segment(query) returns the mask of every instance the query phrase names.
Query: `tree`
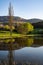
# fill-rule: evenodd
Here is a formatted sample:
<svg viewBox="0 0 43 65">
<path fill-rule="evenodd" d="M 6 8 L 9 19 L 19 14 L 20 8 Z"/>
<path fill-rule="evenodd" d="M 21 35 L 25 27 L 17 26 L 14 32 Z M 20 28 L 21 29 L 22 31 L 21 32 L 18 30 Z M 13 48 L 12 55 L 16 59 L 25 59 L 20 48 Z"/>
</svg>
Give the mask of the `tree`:
<svg viewBox="0 0 43 65">
<path fill-rule="evenodd" d="M 20 33 L 25 34 L 31 31 L 33 31 L 33 27 L 31 23 L 22 23 L 18 25 L 17 28 L 17 32 Z"/>
<path fill-rule="evenodd" d="M 10 33 L 11 39 L 12 37 L 12 30 L 13 32 L 12 27 L 14 23 L 13 18 L 14 17 L 13 14 L 14 16 L 13 7 L 10 2 L 9 7 L 9 21 Z"/>
<path fill-rule="evenodd" d="M 4 28 L 4 29 L 9 30 L 10 30 L 10 26 L 9 25 L 5 25 Z M 12 30 L 16 29 L 14 28 L 16 27 L 12 26 Z"/>
</svg>

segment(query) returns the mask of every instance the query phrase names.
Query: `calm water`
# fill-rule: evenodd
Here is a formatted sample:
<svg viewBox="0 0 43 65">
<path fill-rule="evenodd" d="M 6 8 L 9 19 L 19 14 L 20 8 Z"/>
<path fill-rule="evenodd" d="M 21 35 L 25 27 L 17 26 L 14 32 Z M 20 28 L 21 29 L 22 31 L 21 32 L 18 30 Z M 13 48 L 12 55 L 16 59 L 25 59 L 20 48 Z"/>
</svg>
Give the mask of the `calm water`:
<svg viewBox="0 0 43 65">
<path fill-rule="evenodd" d="M 43 37 L 29 37 L 27 38 L 26 36 L 25 38 L 21 38 L 9 39 L 3 39 L 5 40 L 0 39 L 0 65 L 43 65 Z"/>
</svg>

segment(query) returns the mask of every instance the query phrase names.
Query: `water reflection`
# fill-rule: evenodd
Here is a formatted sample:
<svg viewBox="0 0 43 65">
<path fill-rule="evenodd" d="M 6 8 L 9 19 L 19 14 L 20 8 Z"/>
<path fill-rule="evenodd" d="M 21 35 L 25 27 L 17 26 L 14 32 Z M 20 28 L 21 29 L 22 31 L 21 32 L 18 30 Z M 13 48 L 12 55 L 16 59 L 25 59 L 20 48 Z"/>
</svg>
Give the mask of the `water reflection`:
<svg viewBox="0 0 43 65">
<path fill-rule="evenodd" d="M 35 62 L 34 60 L 31 60 L 31 62 L 28 61 L 28 60 L 32 59 L 31 56 L 27 55 L 28 54 L 30 53 L 30 51 L 32 52 L 30 55 L 32 55 L 33 57 L 34 57 L 35 54 L 33 56 L 32 53 L 34 53 L 34 52 L 32 52 L 32 51 L 35 51 L 35 49 L 32 50 L 32 48 L 36 48 L 36 51 L 39 50 L 37 48 L 40 48 L 40 46 L 43 46 L 43 38 L 42 37 L 39 38 L 39 37 L 25 37 L 26 38 L 4 39 L 2 40 L 2 39 L 0 39 L 0 51 L 1 53 L 0 53 L 0 65 L 5 65 L 6 64 L 6 65 L 24 65 L 25 64 L 25 65 L 29 65 L 30 64 L 30 65 L 33 64 L 33 65 L 37 64 L 38 65 L 38 62 L 37 63 L 34 63 Z M 22 57 L 22 55 L 21 55 L 22 53 L 24 53 L 24 56 Z M 21 51 L 21 49 L 23 49 L 24 48 L 24 51 L 23 50 Z M 18 52 L 19 52 L 20 55 L 18 55 Z M 26 48 L 28 48 L 26 52 Z M 29 53 L 27 53 L 27 51 L 29 51 Z M 39 61 L 42 61 L 43 59 Z M 34 61 L 32 64 L 32 61 Z M 19 49 L 20 51 L 18 51 Z M 3 51 L 5 51 L 4 53 Z M 40 57 L 42 57 L 39 55 Z M 26 58 L 24 59 L 24 57 Z M 22 62 L 20 60 L 22 60 Z M 31 49 L 31 50 L 28 50 Z M 7 57 L 4 56 L 7 56 Z M 3 50 L 1 51 L 1 50 Z M 6 51 L 8 51 L 6 52 Z M 39 51 L 37 53 L 38 53 Z M 21 54 L 20 53 L 21 52 Z M 42 52 L 41 52 L 43 54 Z M 3 55 L 1 56 L 1 55 Z M 4 59 L 4 58 L 6 58 Z M 27 59 L 29 59 L 27 60 Z M 43 49 L 43 48 L 42 48 Z M 17 50 L 17 51 L 16 50 Z M 31 50 L 32 50 L 32 51 Z M 3 53 L 2 52 L 3 52 Z M 24 53 L 25 52 L 25 53 Z M 36 52 L 35 52 L 36 53 Z M 26 53 L 27 53 L 27 54 Z M 16 54 L 16 55 L 15 55 Z M 27 55 L 27 56 L 26 56 Z M 36 57 L 35 57 L 36 58 Z M 21 59 L 20 59 L 21 58 Z M 5 60 L 6 59 L 6 60 Z M 23 60 L 24 59 L 24 60 Z M 25 61 L 24 60 L 25 60 Z"/>
<path fill-rule="evenodd" d="M 12 45 L 13 42 L 11 37 L 10 41 L 11 40 L 9 48 L 9 52 L 8 57 L 9 64 L 7 65 L 13 65 L 13 49 L 12 51 L 13 47 L 13 43 Z"/>
<path fill-rule="evenodd" d="M 17 38 L 13 39 L 8 39 L 0 40 L 0 50 L 3 49 L 3 50 L 7 50 L 11 48 L 13 50 L 18 49 L 23 47 L 27 47 L 28 45 L 28 47 L 32 45 L 34 41 L 34 39 L 32 38 Z M 12 46 L 11 44 L 12 42 Z M 11 47 L 10 48 L 10 46 L 11 46 Z"/>
</svg>

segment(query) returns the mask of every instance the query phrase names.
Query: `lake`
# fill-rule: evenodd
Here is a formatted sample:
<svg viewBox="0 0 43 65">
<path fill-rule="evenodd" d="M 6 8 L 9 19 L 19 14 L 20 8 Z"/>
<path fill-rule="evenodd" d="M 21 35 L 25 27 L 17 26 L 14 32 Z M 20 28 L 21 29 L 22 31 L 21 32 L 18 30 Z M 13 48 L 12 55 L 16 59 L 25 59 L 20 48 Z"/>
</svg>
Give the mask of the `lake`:
<svg viewBox="0 0 43 65">
<path fill-rule="evenodd" d="M 25 37 L 21 38 L 9 39 L 0 39 L 0 65 L 43 65 L 43 37 Z"/>
</svg>

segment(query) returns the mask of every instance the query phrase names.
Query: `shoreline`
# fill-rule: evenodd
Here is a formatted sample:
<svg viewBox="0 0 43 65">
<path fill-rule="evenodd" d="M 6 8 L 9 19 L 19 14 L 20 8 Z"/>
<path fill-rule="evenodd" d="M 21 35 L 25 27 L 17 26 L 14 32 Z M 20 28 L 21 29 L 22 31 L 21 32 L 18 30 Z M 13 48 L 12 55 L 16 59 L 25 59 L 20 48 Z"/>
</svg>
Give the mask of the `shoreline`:
<svg viewBox="0 0 43 65">
<path fill-rule="evenodd" d="M 12 36 L 5 34 L 1 34 L 0 37 L 0 39 L 6 39 L 17 38 L 22 37 L 20 38 L 25 37 L 43 37 L 43 35 L 37 34 L 31 34 L 27 35 L 19 34 L 12 34 Z"/>
</svg>

